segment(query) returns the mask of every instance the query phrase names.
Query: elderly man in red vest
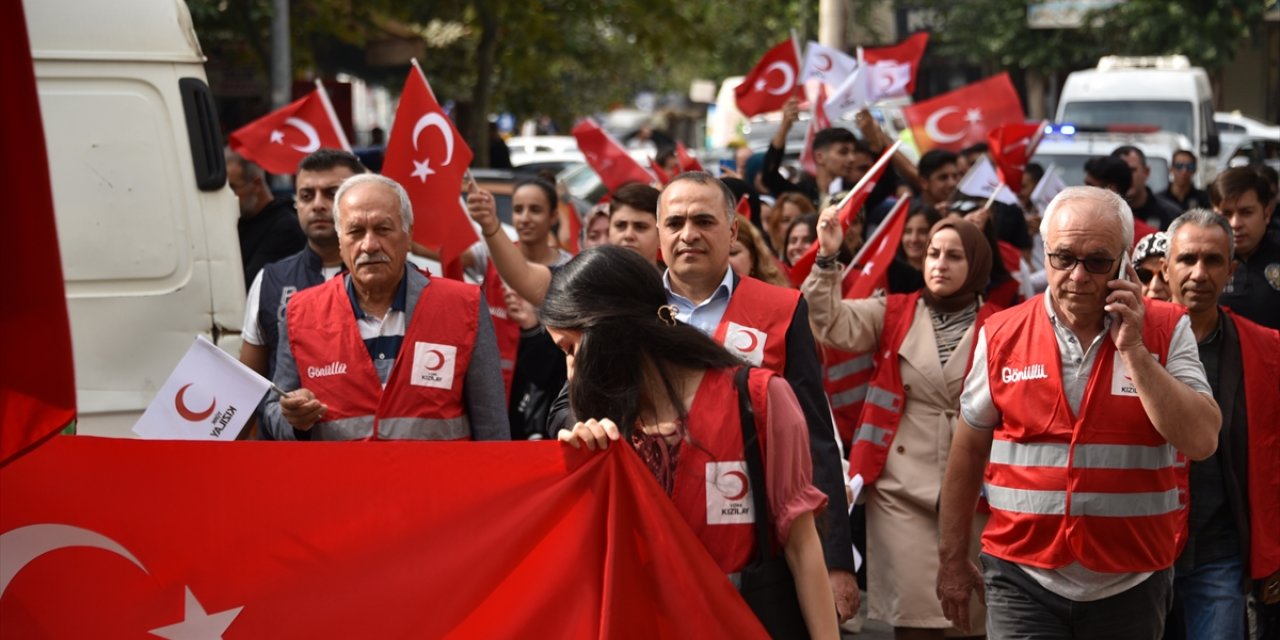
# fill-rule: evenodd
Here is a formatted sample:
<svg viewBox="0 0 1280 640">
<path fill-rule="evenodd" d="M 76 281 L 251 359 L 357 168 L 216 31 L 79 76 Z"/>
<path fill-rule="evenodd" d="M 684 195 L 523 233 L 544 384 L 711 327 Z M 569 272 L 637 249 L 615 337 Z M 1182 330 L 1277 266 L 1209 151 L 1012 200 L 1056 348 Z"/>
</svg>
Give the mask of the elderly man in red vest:
<svg viewBox="0 0 1280 640">
<path fill-rule="evenodd" d="M 751 365 L 778 371 L 791 384 L 804 412 L 809 431 L 814 484 L 828 496 L 827 527 L 824 548 L 838 614 L 843 622 L 857 612 L 858 605 L 842 466 L 829 407 L 823 391 L 822 376 L 815 343 L 808 321 L 808 308 L 799 291 L 771 285 L 749 277 L 738 277 L 729 266 L 729 253 L 738 229 L 734 213 L 736 198 L 723 182 L 704 172 L 682 172 L 664 188 L 658 202 L 659 244 L 668 269 L 662 277 L 668 301 L 677 308 L 677 318 L 709 335 Z"/>
<path fill-rule="evenodd" d="M 961 400 L 961 422 L 955 433 L 941 498 L 938 592 L 948 619 L 966 628 L 969 597 L 985 593 L 989 637 L 1160 639 L 1172 594 L 1172 565 L 1185 539 L 1187 508 L 1186 457 L 1200 461 L 1215 452 L 1221 417 L 1199 360 L 1195 339 L 1183 308 L 1143 298 L 1124 249 L 1132 246 L 1133 218 L 1127 204 L 1117 195 L 1091 186 L 1065 189 L 1050 204 L 1040 226 L 1047 250 L 1048 293 L 990 317 L 982 330 Z M 970 526 L 981 491 L 992 512 L 982 537 L 982 572 L 968 558 Z"/>
<path fill-rule="evenodd" d="M 276 440 L 420 439 L 425 440 L 509 439 L 509 428 L 495 336 L 478 288 L 446 279 L 431 279 L 406 264 L 414 215 L 407 194 L 397 182 L 379 175 L 363 174 L 346 179 L 336 193 L 333 215 L 346 274 L 295 294 L 286 305 L 286 322 L 281 325 L 274 382 L 287 396 L 271 395 L 265 408 L 263 428 Z"/>
<path fill-rule="evenodd" d="M 1186 638 L 1227 639 L 1246 638 L 1246 594 L 1251 581 L 1262 586 L 1263 598 L 1280 583 L 1280 473 L 1280 377 L 1280 334 L 1220 306 L 1221 295 L 1239 264 L 1233 260 L 1233 229 L 1227 219 L 1205 209 L 1193 209 L 1175 219 L 1169 228 L 1169 248 L 1162 265 L 1174 302 L 1187 308 L 1205 372 L 1223 413 L 1217 452 L 1210 459 L 1190 464 L 1190 505 L 1187 543 L 1175 564 L 1175 594 Z"/>
</svg>

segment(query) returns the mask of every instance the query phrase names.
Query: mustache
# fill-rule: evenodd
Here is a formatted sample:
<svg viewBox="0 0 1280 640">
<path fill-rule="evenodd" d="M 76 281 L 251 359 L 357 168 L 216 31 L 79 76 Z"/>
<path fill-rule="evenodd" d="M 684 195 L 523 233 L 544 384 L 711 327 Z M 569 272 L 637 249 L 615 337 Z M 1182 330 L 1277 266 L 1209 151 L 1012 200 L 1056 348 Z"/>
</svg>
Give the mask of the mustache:
<svg viewBox="0 0 1280 640">
<path fill-rule="evenodd" d="M 375 252 L 373 253 L 363 253 L 358 256 L 355 262 L 356 266 L 373 263 L 391 263 L 391 257 L 387 254 L 383 252 Z"/>
</svg>

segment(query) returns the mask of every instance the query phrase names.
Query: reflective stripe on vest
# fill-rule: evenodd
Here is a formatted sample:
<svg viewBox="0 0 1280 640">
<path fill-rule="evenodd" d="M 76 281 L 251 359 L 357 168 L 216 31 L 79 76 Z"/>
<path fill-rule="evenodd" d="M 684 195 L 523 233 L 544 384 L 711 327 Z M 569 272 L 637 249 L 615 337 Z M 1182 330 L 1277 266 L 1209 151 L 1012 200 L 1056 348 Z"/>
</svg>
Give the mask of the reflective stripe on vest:
<svg viewBox="0 0 1280 640">
<path fill-rule="evenodd" d="M 839 409 L 845 407 L 851 406 L 864 401 L 867 395 L 868 389 L 866 386 L 860 386 L 853 389 L 833 394 L 830 398 L 830 403 L 833 409 Z"/>
<path fill-rule="evenodd" d="M 381 419 L 378 423 L 378 439 L 409 440 L 456 440 L 468 438 L 470 434 L 469 419 L 465 415 L 452 418 L 440 419 L 406 417 Z M 374 421 L 372 416 L 361 416 L 319 423 L 312 430 L 312 440 L 358 440 L 371 438 L 373 431 Z"/>
<path fill-rule="evenodd" d="M 1081 444 L 1076 446 L 1072 466 L 1079 468 L 1104 469 L 1135 469 L 1154 470 L 1178 465 L 1176 450 L 1170 445 L 1151 446 L 1108 444 Z M 1070 457 L 1070 446 L 1062 443 L 1018 443 L 1005 440 L 994 440 L 991 446 L 990 463 L 1024 467 L 1047 467 L 1066 468 Z"/>
<path fill-rule="evenodd" d="M 872 353 L 866 353 L 844 362 L 832 366 L 827 369 L 828 380 L 835 381 L 867 370 L 873 367 L 874 362 Z"/>
<path fill-rule="evenodd" d="M 890 390 L 874 386 L 869 386 L 866 396 L 866 402 L 882 409 L 898 414 L 902 413 L 902 395 Z"/>
<path fill-rule="evenodd" d="M 1071 493 L 1070 516 L 1127 517 L 1157 516 L 1175 512 L 1182 508 L 1178 488 L 1162 492 L 1130 493 Z M 1005 511 L 1038 515 L 1066 515 L 1067 491 L 1049 491 L 1007 488 L 986 483 L 986 496 L 991 508 Z"/>
<path fill-rule="evenodd" d="M 863 423 L 858 429 L 854 439 L 855 443 L 861 441 L 867 441 L 876 446 L 881 447 L 888 447 L 893 435 L 889 429 L 877 427 L 869 423 Z"/>
</svg>

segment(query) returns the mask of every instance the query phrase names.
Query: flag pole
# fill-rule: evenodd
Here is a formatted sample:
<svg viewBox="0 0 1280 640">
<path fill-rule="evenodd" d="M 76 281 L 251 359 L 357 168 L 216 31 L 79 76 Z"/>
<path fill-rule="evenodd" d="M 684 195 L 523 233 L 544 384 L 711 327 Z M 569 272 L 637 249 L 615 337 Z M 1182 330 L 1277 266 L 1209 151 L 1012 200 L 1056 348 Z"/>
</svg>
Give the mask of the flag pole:
<svg viewBox="0 0 1280 640">
<path fill-rule="evenodd" d="M 807 83 L 801 81 L 799 76 L 804 69 L 804 59 L 801 48 L 798 33 L 793 26 L 790 30 L 791 40 L 796 53 L 797 69 L 797 87 L 800 88 L 805 99 L 809 100 L 808 92 L 806 87 Z M 814 109 L 811 104 L 811 111 Z"/>
<path fill-rule="evenodd" d="M 315 82 L 324 107 L 334 129 L 342 145 L 343 150 L 351 153 L 351 147 L 336 113 L 321 79 L 316 77 Z"/>
<path fill-rule="evenodd" d="M 426 78 L 425 73 L 421 67 L 416 57 L 411 58 L 411 65 L 420 75 L 433 101 L 439 103 L 429 83 Z"/>
<path fill-rule="evenodd" d="M 989 209 L 1000 193 L 1006 188 L 1002 181 L 993 192 L 986 202 L 983 208 Z"/>
</svg>

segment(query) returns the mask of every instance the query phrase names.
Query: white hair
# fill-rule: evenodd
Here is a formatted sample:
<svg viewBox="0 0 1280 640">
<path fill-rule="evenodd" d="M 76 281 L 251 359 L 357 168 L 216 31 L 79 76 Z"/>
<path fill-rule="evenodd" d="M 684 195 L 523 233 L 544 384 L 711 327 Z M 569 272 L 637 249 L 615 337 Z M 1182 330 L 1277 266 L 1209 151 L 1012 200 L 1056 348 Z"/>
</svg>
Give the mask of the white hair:
<svg viewBox="0 0 1280 640">
<path fill-rule="evenodd" d="M 1049 204 L 1041 221 L 1040 228 L 1040 236 L 1047 242 L 1049 231 L 1052 227 L 1052 221 L 1055 215 L 1068 202 L 1084 202 L 1089 204 L 1093 211 L 1114 215 L 1120 223 L 1123 243 L 1122 249 L 1127 250 L 1133 245 L 1134 227 L 1133 215 L 1131 209 L 1124 199 L 1114 192 L 1090 186 L 1076 186 L 1063 189 Z"/>
<path fill-rule="evenodd" d="M 407 193 L 401 185 L 394 180 L 378 174 L 357 174 L 349 177 L 343 181 L 335 195 L 332 214 L 336 228 L 341 229 L 341 202 L 345 193 L 355 186 L 366 183 L 375 183 L 380 184 L 390 189 L 395 193 L 399 200 L 403 228 L 406 233 L 410 232 L 413 224 L 413 214 L 412 207 Z"/>
</svg>

